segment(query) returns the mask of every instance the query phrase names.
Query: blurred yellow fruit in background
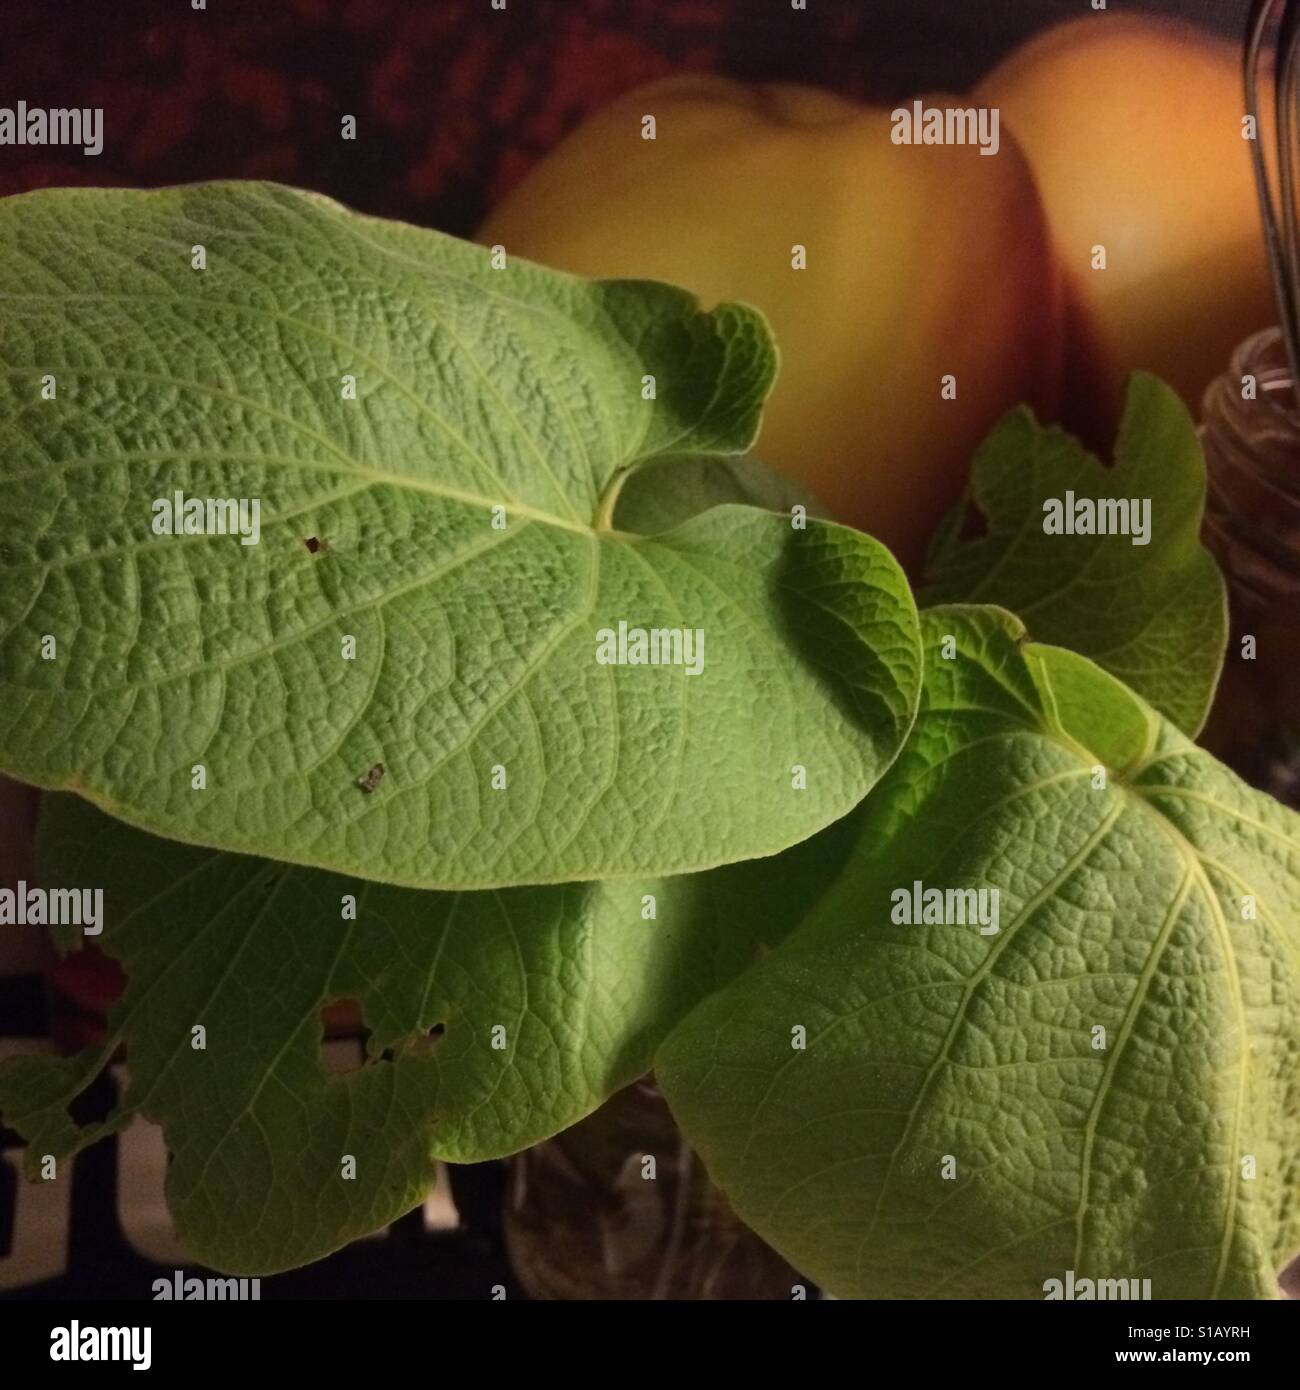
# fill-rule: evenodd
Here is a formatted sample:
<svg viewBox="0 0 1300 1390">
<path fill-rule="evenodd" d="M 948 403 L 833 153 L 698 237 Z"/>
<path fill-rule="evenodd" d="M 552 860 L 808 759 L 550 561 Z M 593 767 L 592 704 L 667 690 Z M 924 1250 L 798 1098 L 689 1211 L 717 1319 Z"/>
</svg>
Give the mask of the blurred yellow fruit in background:
<svg viewBox="0 0 1300 1390">
<path fill-rule="evenodd" d="M 1178 389 L 1195 413 L 1208 382 L 1226 368 L 1230 352 L 1250 333 L 1276 320 L 1252 170 L 1251 145 L 1243 136 L 1242 46 L 1184 25 L 1100 12 L 1054 27 L 1017 50 L 978 85 L 975 100 L 1000 108 L 1003 128 L 1013 133 L 1029 159 L 1048 218 L 1067 293 L 1067 383 L 1073 402 L 1069 423 L 1103 430 L 1117 418 L 1125 378 L 1134 368 L 1153 371 Z M 1095 245 L 1105 246 L 1106 269 L 1090 268 Z"/>
<path fill-rule="evenodd" d="M 782 365 L 755 452 L 820 497 L 834 516 L 882 538 L 904 564 L 915 568 L 934 527 L 963 489 L 974 447 L 1005 410 L 1026 400 L 1051 413 L 1059 386 L 1062 323 L 1060 291 L 1044 219 L 1026 163 L 1004 128 L 997 155 L 984 156 L 976 145 L 895 145 L 889 110 L 860 106 L 815 89 L 781 85 L 750 87 L 719 78 L 677 77 L 630 93 L 586 122 L 546 157 L 487 219 L 478 240 L 543 264 L 590 276 L 655 278 L 689 287 L 708 307 L 723 299 L 751 302 L 769 317 Z M 926 106 L 967 105 L 954 98 L 929 96 Z M 943 377 L 955 377 L 955 399 L 942 396 Z M 654 116 L 655 139 L 643 138 L 646 116 Z M 801 246 L 807 268 L 792 268 Z"/>
</svg>

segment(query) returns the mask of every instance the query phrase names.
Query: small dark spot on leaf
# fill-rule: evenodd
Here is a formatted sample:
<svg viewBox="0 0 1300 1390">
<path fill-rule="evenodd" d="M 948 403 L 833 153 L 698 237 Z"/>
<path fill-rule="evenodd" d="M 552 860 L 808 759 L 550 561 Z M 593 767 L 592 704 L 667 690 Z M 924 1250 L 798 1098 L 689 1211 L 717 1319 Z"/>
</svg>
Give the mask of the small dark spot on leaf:
<svg viewBox="0 0 1300 1390">
<path fill-rule="evenodd" d="M 430 1028 L 428 1036 L 432 1038 L 442 1037 L 446 1030 L 445 1023 L 437 1023 Z"/>
<path fill-rule="evenodd" d="M 331 553 L 331 549 L 327 542 L 314 536 L 305 539 L 304 543 L 311 554 L 323 553 L 327 554 Z"/>
<path fill-rule="evenodd" d="M 376 763 L 362 776 L 357 779 L 357 784 L 363 792 L 368 794 L 374 791 L 385 774 L 385 766 L 381 763 Z"/>
</svg>

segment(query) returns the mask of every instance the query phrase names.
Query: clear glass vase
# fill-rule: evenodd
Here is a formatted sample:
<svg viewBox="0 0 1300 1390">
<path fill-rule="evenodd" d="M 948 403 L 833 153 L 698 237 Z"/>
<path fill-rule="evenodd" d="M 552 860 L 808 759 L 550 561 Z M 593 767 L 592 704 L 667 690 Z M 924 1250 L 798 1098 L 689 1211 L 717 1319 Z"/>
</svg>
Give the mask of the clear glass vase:
<svg viewBox="0 0 1300 1390">
<path fill-rule="evenodd" d="M 648 1077 L 619 1092 L 585 1121 L 514 1158 L 503 1225 L 512 1268 L 530 1297 L 555 1300 L 681 1299 L 690 1300 L 787 1299 L 813 1296 L 814 1289 L 740 1221 L 679 1134 L 667 1106 Z"/>
</svg>

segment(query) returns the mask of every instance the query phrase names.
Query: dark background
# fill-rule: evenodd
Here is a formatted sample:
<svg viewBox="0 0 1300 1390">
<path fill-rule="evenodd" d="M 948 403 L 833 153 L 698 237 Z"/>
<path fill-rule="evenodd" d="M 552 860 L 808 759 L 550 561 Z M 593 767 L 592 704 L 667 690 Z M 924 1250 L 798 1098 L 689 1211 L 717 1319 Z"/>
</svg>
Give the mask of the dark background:
<svg viewBox="0 0 1300 1390">
<path fill-rule="evenodd" d="M 362 210 L 468 235 L 493 203 L 579 119 L 636 85 L 679 71 L 720 71 L 745 80 L 803 80 L 861 99 L 893 103 L 927 89 L 964 90 L 1024 37 L 1058 20 L 1093 15 L 1089 0 L 809 0 L 806 12 L 791 11 L 789 0 L 509 0 L 506 12 L 491 10 L 490 0 L 209 0 L 206 11 L 193 11 L 189 0 L 4 0 L 0 8 L 0 105 L 103 107 L 105 148 L 93 159 L 76 150 L 0 146 L 0 194 L 59 184 L 153 185 L 224 177 L 276 179 L 320 190 Z M 1250 0 L 1109 0 L 1108 13 L 1155 13 L 1192 19 L 1234 37 L 1243 34 Z M 340 117 L 357 117 L 357 140 L 340 140 Z"/>
</svg>

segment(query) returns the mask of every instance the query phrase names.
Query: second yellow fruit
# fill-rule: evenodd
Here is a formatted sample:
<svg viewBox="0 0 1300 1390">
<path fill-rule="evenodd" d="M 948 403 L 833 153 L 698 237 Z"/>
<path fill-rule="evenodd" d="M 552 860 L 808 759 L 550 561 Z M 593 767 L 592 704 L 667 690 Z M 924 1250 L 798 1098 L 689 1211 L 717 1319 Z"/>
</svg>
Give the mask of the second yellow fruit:
<svg viewBox="0 0 1300 1390">
<path fill-rule="evenodd" d="M 1195 411 L 1207 383 L 1226 368 L 1231 351 L 1252 332 L 1276 320 L 1256 195 L 1250 141 L 1242 137 L 1245 108 L 1241 46 L 1188 26 L 1115 14 L 1107 10 L 1059 25 L 1021 47 L 979 85 L 974 99 L 997 108 L 1029 159 L 1045 207 L 1068 293 L 1069 366 L 1080 424 L 1114 423 L 1128 372 L 1150 370 L 1176 387 Z M 1098 246 L 1104 249 L 1104 268 L 1096 268 Z"/>
</svg>

